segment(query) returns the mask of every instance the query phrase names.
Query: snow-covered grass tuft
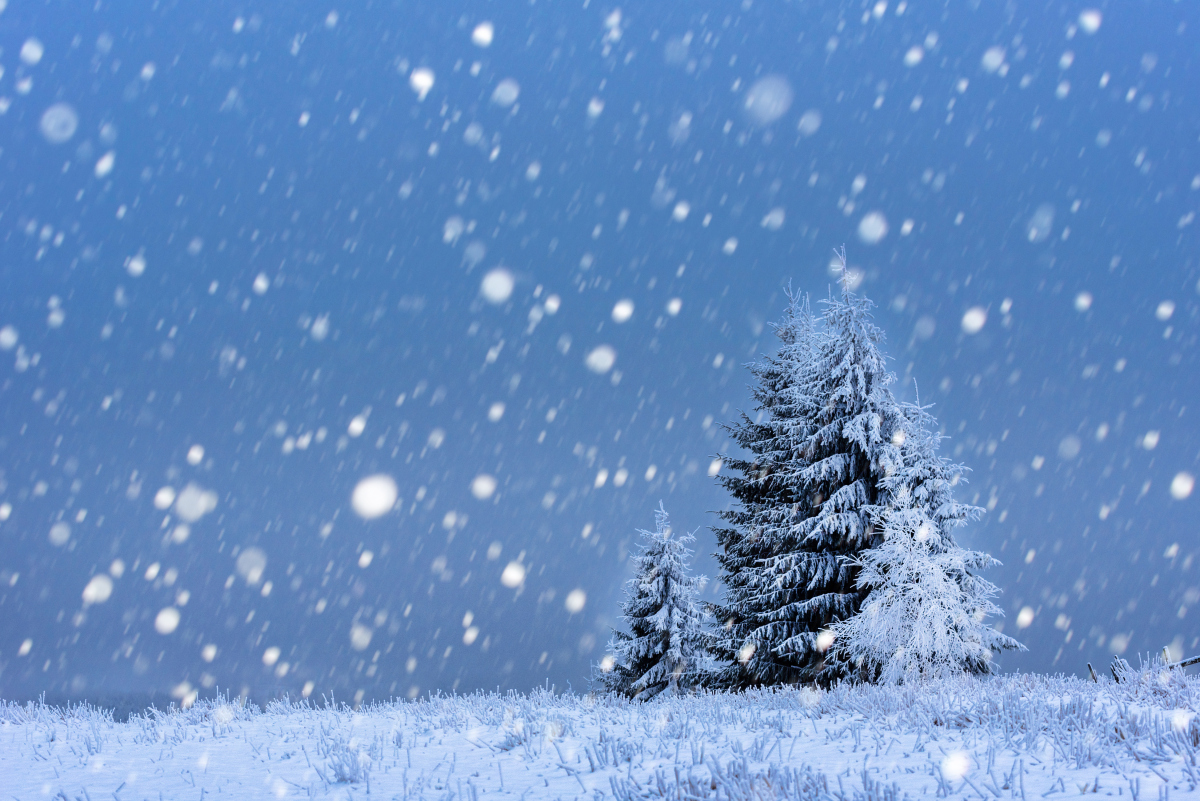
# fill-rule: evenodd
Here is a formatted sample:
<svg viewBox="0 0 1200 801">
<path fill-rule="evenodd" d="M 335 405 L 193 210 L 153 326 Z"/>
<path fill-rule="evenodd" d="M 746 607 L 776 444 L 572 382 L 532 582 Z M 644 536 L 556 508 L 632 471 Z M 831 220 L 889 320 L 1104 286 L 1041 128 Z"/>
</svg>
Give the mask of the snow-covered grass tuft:
<svg viewBox="0 0 1200 801">
<path fill-rule="evenodd" d="M 229 797 L 342 797 L 361 792 L 384 797 L 469 801 L 497 793 L 518 798 L 654 799 L 886 801 L 920 797 L 1051 798 L 1084 792 L 1148 798 L 1200 791 L 1200 678 L 1153 661 L 1099 682 L 1035 675 L 964 677 L 899 687 L 842 685 L 827 691 L 782 686 L 742 693 L 660 697 L 644 703 L 607 695 L 484 693 L 375 704 L 352 709 L 342 704 L 276 701 L 265 707 L 226 698 L 203 700 L 186 710 L 148 711 L 120 724 L 96 707 L 0 703 L 0 787 L 15 798 L 64 797 Z"/>
<path fill-rule="evenodd" d="M 336 737 L 325 744 L 324 753 L 328 768 L 328 777 L 337 783 L 368 783 L 371 761 L 370 756 L 357 748 L 354 741 Z"/>
</svg>

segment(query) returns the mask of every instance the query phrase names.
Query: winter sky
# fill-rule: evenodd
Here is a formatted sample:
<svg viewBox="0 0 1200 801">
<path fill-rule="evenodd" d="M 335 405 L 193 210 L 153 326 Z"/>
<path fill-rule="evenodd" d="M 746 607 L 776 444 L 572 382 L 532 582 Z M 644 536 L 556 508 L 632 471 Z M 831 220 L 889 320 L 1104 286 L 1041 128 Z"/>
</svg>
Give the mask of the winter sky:
<svg viewBox="0 0 1200 801">
<path fill-rule="evenodd" d="M 650 528 L 660 499 L 677 526 L 696 531 L 697 570 L 714 576 L 712 514 L 730 501 L 712 478 L 730 444 L 721 425 L 750 404 L 745 363 L 775 345 L 769 325 L 783 313 L 786 287 L 826 297 L 833 248 L 845 243 L 858 288 L 875 301 L 901 399 L 935 403 L 947 455 L 973 469 L 960 497 L 989 510 L 959 538 L 1005 563 L 986 576 L 1002 589 L 1003 629 L 1030 649 L 1001 658 L 1002 671 L 1071 672 L 1168 646 L 1177 657 L 1200 651 L 1200 565 L 1196 564 L 1198 225 L 1200 198 L 1195 7 L 1162 3 L 697 2 L 669 4 L 443 2 L 126 4 L 0 2 L 0 697 L 100 698 L 147 692 L 166 699 L 225 688 L 258 696 L 335 693 L 345 701 L 479 688 L 583 687 L 615 623 L 635 528 Z"/>
</svg>

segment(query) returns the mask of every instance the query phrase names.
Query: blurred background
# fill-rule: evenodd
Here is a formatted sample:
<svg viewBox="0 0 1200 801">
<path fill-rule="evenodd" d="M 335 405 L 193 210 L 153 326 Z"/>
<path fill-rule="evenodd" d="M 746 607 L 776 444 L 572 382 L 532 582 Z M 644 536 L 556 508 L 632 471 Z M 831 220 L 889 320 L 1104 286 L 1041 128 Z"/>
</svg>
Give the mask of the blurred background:
<svg viewBox="0 0 1200 801">
<path fill-rule="evenodd" d="M 1163 3 L 698 2 L 623 6 L 600 2 L 116 3 L 0 2 L 0 697 L 175 703 L 214 693 L 369 700 L 478 689 L 584 688 L 617 620 L 630 550 L 661 499 L 677 528 L 697 531 L 696 571 L 715 576 L 712 512 L 730 503 L 713 478 L 731 446 L 722 424 L 752 409 L 745 363 L 777 347 L 771 330 L 790 288 L 823 299 L 832 287 L 831 250 L 845 242 L 857 288 L 875 301 L 901 398 L 936 404 L 947 454 L 973 470 L 959 497 L 989 509 L 959 540 L 998 556 L 1003 628 L 1030 648 L 1001 658 L 1000 670 L 1076 673 L 1167 647 L 1176 659 L 1200 647 L 1196 506 L 1199 168 L 1195 6 Z"/>
</svg>

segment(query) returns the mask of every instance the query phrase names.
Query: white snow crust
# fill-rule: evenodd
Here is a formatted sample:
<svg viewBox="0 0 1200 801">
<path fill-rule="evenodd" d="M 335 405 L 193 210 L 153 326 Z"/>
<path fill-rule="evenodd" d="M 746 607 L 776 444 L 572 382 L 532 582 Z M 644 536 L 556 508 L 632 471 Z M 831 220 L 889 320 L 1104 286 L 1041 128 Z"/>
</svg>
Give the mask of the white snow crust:
<svg viewBox="0 0 1200 801">
<path fill-rule="evenodd" d="M 263 710 L 239 700 L 201 700 L 188 710 L 148 711 L 123 723 L 88 705 L 66 708 L 0 703 L 0 785 L 4 799 L 255 799 L 259 798 L 500 799 L 819 799 L 865 801 L 910 798 L 1050 799 L 1089 794 L 1148 799 L 1200 797 L 1199 678 L 1153 664 L 1118 683 L 1031 675 L 945 680 L 918 686 L 843 686 L 827 692 L 802 688 L 658 698 L 645 704 L 613 697 L 536 691 L 528 695 L 491 693 L 376 704 L 353 709 L 342 704 L 271 702 Z"/>
</svg>

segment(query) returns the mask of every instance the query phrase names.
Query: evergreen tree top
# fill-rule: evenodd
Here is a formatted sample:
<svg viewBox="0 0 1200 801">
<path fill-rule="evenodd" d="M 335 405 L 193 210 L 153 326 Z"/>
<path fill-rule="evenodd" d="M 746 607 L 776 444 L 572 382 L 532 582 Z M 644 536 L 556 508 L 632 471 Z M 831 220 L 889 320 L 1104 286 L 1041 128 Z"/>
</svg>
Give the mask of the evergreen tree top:
<svg viewBox="0 0 1200 801">
<path fill-rule="evenodd" d="M 853 291 L 851 274 L 848 268 L 843 247 L 839 252 L 841 296 L 832 296 L 822 302 L 824 330 L 815 371 L 827 392 L 827 405 L 834 416 L 857 413 L 869 409 L 877 415 L 887 415 L 895 412 L 897 405 L 888 388 L 896 379 L 887 369 L 887 360 L 880 347 L 885 339 L 884 332 L 874 323 L 871 313 L 874 303 Z M 869 442 L 864 435 L 857 438 L 860 447 L 868 448 Z"/>
<path fill-rule="evenodd" d="M 927 511 L 944 546 L 953 545 L 953 529 L 979 518 L 985 512 L 982 508 L 954 501 L 952 488 L 965 481 L 970 468 L 951 461 L 938 453 L 943 436 L 939 433 L 937 420 L 929 410 L 933 407 L 920 404 L 919 392 L 915 392 L 917 401 L 901 406 L 907 425 L 899 437 L 903 456 L 902 465 L 883 482 L 894 495 L 904 489 L 911 494 L 912 503 L 920 506 Z"/>
</svg>

